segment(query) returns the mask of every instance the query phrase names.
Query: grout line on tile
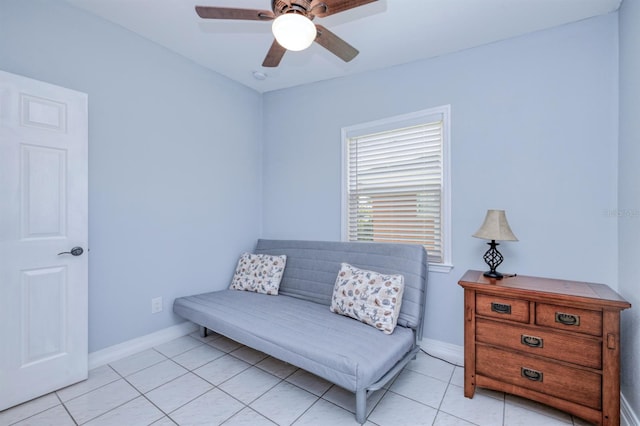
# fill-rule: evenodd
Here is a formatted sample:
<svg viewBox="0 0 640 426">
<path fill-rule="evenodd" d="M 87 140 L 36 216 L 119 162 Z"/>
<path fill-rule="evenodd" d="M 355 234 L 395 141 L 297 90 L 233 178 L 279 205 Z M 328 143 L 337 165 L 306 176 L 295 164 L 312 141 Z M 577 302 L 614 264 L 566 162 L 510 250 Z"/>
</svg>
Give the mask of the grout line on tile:
<svg viewBox="0 0 640 426">
<path fill-rule="evenodd" d="M 193 398 L 176 408 L 169 412 L 166 412 L 159 407 L 150 400 L 146 395 L 147 394 L 142 394 L 145 398 L 155 406 L 163 413 L 168 416 L 169 414 L 174 412 L 204 395 L 205 394 L 217 388 L 215 385 L 211 385 L 214 387 L 199 394 Z M 179 378 L 185 376 L 183 375 L 181 376 L 176 378 L 164 384 L 167 384 L 178 379 Z M 198 377 L 199 378 L 200 377 L 196 375 L 196 377 Z M 188 374 L 187 372 L 185 375 Z M 148 391 L 151 392 L 152 390 Z"/>
<path fill-rule="evenodd" d="M 168 413 L 167 413 L 159 407 L 152 401 L 145 395 L 147 394 L 141 394 L 141 396 L 157 409 L 163 414 L 163 417 L 169 417 Z M 158 420 L 156 420 L 156 422 L 160 420 L 162 420 L 160 419 Z"/>
<path fill-rule="evenodd" d="M 181 350 L 181 352 L 173 354 L 170 356 L 163 353 L 158 349 L 156 348 L 171 342 L 168 342 L 152 347 L 152 349 L 158 352 L 162 355 L 169 359 L 172 359 L 189 351 L 207 343 L 202 341 L 199 339 L 195 338 L 190 335 L 186 335 L 177 339 L 181 339 L 185 337 L 192 340 L 197 341 L 198 345 L 190 347 L 186 349 Z"/>
<path fill-rule="evenodd" d="M 64 402 L 61 401 L 61 404 L 63 408 L 69 417 L 76 426 L 80 425 L 72 415 L 71 413 Z"/>
<path fill-rule="evenodd" d="M 438 405 L 438 407 L 434 407 L 417 400 L 405 395 L 392 390 L 388 390 L 388 392 L 409 400 L 419 404 L 426 407 L 440 411 L 440 407 L 444 398 L 445 393 L 446 395 L 446 389 L 444 395 L 443 393 L 443 397 Z"/>
<path fill-rule="evenodd" d="M 280 379 L 279 377 L 272 375 L 274 377 L 278 379 L 279 381 L 272 386 L 260 395 L 252 400 L 252 401 L 245 405 L 249 406 L 259 399 L 260 398 L 272 390 L 281 383 L 285 381 L 284 379 Z M 268 373 L 266 374 L 270 374 L 271 375 L 272 374 Z"/>
<path fill-rule="evenodd" d="M 446 387 L 442 397 L 438 406 L 436 409 L 440 412 L 443 402 L 446 396 L 449 389 L 452 385 L 451 380 L 450 380 Z M 437 413 L 436 416 L 437 418 Z M 435 422 L 435 419 L 434 420 Z"/>
<path fill-rule="evenodd" d="M 16 420 L 8 424 L 9 426 L 14 425 L 27 420 L 43 413 L 53 408 L 55 408 L 59 405 L 63 405 L 55 391 L 50 393 L 54 393 L 58 400 L 59 404 L 47 407 L 37 412 L 32 413 L 25 417 Z M 12 409 L 31 402 L 50 394 L 46 394 L 42 396 L 35 398 L 24 403 L 13 407 L 10 407 L 5 410 L 0 410 L 0 413 L 11 410 Z"/>
<path fill-rule="evenodd" d="M 138 394 L 138 395 L 112 408 L 91 418 L 86 419 L 82 424 L 84 424 L 88 423 L 121 407 L 127 404 L 142 395 L 138 390 L 134 388 Z M 76 424 L 77 425 L 81 424 L 72 416 L 71 417 Z"/>
<path fill-rule="evenodd" d="M 330 401 L 322 400 L 324 399 L 320 397 L 317 397 L 317 399 L 302 413 L 291 423 L 291 426 L 293 426 L 309 411 L 321 400 L 331 403 Z M 337 407 L 344 410 L 343 408 L 336 405 L 336 407 Z M 272 422 L 274 420 L 268 419 Z"/>
<path fill-rule="evenodd" d="M 206 378 L 202 377 L 196 373 L 194 371 L 193 374 L 195 374 L 212 385 L 212 386 L 217 387 L 225 383 L 253 367 L 253 365 L 247 363 L 248 365 L 247 367 L 230 377 L 221 382 L 217 385 L 213 383 L 208 381 Z M 198 368 L 201 368 L 217 360 L 217 359 L 209 362 Z M 224 355 L 229 355 L 228 353 Z"/>
</svg>

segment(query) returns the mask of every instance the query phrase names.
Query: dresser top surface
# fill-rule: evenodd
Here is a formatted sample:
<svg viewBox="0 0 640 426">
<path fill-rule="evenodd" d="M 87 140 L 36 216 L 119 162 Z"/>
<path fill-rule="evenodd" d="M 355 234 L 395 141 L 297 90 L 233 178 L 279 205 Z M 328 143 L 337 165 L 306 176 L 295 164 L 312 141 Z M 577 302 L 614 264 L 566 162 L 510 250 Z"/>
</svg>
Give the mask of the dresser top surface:
<svg viewBox="0 0 640 426">
<path fill-rule="evenodd" d="M 606 285 L 586 282 L 554 279 L 519 275 L 513 276 L 506 276 L 500 280 L 485 277 L 482 271 L 468 270 L 458 283 L 465 288 L 496 293 L 511 293 L 518 296 L 533 297 L 541 293 L 557 297 L 560 301 L 566 298 L 577 299 L 586 303 L 595 303 L 620 309 L 630 308 L 631 306 L 626 300 Z"/>
</svg>

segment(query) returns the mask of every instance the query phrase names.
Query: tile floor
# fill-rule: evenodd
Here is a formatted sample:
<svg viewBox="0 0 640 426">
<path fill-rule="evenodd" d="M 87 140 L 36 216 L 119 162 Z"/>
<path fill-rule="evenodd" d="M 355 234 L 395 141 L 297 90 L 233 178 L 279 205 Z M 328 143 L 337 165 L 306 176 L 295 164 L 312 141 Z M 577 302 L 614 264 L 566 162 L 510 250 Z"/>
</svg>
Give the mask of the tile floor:
<svg viewBox="0 0 640 426">
<path fill-rule="evenodd" d="M 354 417 L 355 403 L 353 395 L 315 376 L 218 335 L 202 339 L 196 334 L 183 337 L 90 371 L 88 380 L 7 410 L 0 412 L 0 425 L 112 425 L 123 426 L 146 425 L 245 425 L 250 426 L 273 425 L 357 425 Z M 367 426 L 433 425 L 438 426 L 458 425 L 521 426 L 587 425 L 582 421 L 552 408 L 501 393 L 479 389 L 472 400 L 463 397 L 463 369 L 421 353 L 388 387 L 371 396 Z"/>
</svg>

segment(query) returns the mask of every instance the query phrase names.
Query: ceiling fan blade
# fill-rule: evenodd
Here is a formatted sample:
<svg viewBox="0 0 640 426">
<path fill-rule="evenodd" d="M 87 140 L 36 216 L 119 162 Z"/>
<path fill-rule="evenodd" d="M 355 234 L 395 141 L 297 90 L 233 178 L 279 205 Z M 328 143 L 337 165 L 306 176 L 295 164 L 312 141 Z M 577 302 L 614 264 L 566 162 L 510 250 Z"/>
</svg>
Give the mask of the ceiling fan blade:
<svg viewBox="0 0 640 426">
<path fill-rule="evenodd" d="M 324 17 L 341 12 L 376 1 L 378 0 L 314 0 L 311 4 L 310 8 L 315 16 Z"/>
<path fill-rule="evenodd" d="M 324 27 L 316 23 L 316 26 L 318 33 L 315 41 L 347 63 L 358 55 L 359 51 L 339 37 Z"/>
<path fill-rule="evenodd" d="M 276 17 L 273 12 L 268 10 L 243 9 L 220 7 L 197 6 L 195 8 L 197 13 L 201 18 L 208 19 L 246 20 L 272 20 Z"/>
<path fill-rule="evenodd" d="M 279 44 L 276 40 L 274 40 L 262 64 L 263 67 L 277 67 L 279 64 L 286 51 L 286 49 Z"/>
</svg>

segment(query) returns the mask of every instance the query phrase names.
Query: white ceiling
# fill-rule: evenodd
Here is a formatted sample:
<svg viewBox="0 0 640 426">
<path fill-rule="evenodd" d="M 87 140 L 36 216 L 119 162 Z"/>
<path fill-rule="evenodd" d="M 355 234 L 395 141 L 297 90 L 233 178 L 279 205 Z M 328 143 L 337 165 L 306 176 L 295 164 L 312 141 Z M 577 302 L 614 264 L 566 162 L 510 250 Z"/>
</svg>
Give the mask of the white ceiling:
<svg viewBox="0 0 640 426">
<path fill-rule="evenodd" d="M 261 64 L 273 40 L 270 22 L 205 20 L 197 17 L 194 5 L 234 7 L 250 9 L 270 9 L 271 0 L 65 0 L 69 3 L 124 27 L 225 76 L 261 92 L 265 92 L 400 64 L 453 52 L 611 12 L 619 8 L 621 0 L 381 0 L 324 18 L 316 18 L 315 22 L 320 23 L 358 49 L 361 53 L 349 63 L 345 63 L 317 44 L 302 52 L 287 52 L 278 68 L 263 68 Z M 253 77 L 254 72 L 266 73 L 266 79 L 258 80 Z"/>
</svg>

